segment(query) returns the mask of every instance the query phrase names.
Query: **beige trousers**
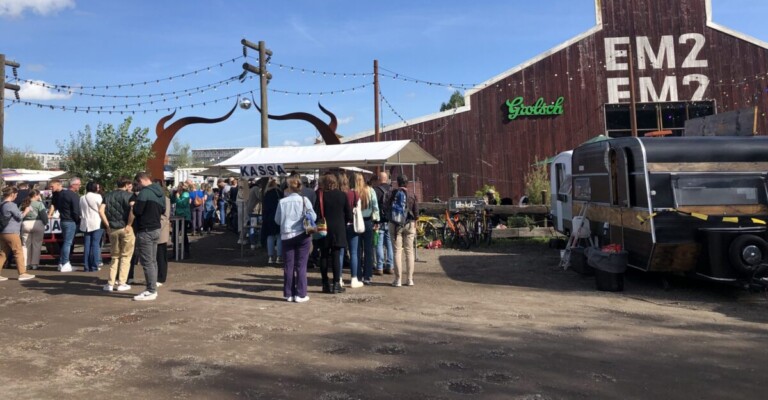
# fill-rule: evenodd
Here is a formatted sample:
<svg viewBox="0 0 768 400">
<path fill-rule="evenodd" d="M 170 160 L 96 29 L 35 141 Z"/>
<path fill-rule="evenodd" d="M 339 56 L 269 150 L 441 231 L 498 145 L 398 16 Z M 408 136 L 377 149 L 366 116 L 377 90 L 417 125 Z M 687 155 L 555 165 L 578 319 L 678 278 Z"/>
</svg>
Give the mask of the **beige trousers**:
<svg viewBox="0 0 768 400">
<path fill-rule="evenodd" d="M 5 265 L 9 253 L 13 253 L 13 254 L 19 275 L 26 274 L 26 268 L 24 256 L 24 250 L 21 243 L 20 234 L 16 233 L 9 233 L 7 234 L 0 234 L 0 268 Z"/>
<path fill-rule="evenodd" d="M 396 280 L 400 280 L 404 277 L 408 280 L 412 280 L 415 266 L 415 254 L 414 249 L 416 233 L 416 224 L 412 221 L 402 226 L 399 226 L 393 223 L 389 223 L 390 235 L 394 249 L 394 272 Z M 405 253 L 405 264 L 403 264 L 403 250 Z M 407 271 L 402 271 L 404 266 Z"/>
<path fill-rule="evenodd" d="M 40 262 L 40 256 L 42 244 L 44 237 L 45 225 L 39 220 L 30 220 L 22 222 L 21 241 L 24 248 L 25 261 L 25 266 L 38 266 Z"/>
<path fill-rule="evenodd" d="M 130 262 L 134 251 L 135 239 L 135 235 L 132 229 L 129 233 L 124 229 L 111 230 L 109 235 L 111 247 L 111 255 L 110 276 L 108 284 L 113 286 L 118 282 L 124 285 L 127 281 L 130 268 Z"/>
</svg>

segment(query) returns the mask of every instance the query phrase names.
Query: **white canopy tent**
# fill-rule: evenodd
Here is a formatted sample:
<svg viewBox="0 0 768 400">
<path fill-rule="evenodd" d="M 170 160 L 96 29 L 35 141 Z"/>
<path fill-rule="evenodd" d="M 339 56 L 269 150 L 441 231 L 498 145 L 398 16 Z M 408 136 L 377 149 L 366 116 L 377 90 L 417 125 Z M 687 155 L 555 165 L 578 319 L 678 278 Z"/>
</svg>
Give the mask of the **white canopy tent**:
<svg viewBox="0 0 768 400">
<path fill-rule="evenodd" d="M 3 179 L 7 182 L 46 182 L 52 179 L 65 175 L 66 171 L 31 170 L 27 169 L 3 169 L 2 174 Z"/>
<path fill-rule="evenodd" d="M 222 167 L 237 167 L 245 165 L 266 164 L 281 164 L 286 170 L 301 169 L 313 169 L 392 165 L 411 165 L 436 164 L 440 162 L 416 143 L 408 140 L 376 142 L 296 147 L 273 147 L 267 148 L 253 147 L 245 148 L 232 157 L 216 165 Z"/>
</svg>

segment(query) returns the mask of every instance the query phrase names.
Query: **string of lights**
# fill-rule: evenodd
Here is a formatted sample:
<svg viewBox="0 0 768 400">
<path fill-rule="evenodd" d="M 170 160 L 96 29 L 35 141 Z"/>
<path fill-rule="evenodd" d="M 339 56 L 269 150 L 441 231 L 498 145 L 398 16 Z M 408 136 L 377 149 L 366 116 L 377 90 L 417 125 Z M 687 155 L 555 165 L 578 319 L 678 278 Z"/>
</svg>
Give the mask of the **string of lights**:
<svg viewBox="0 0 768 400">
<path fill-rule="evenodd" d="M 247 94 L 251 94 L 252 90 L 232 95 L 202 102 L 174 106 L 172 107 L 164 107 L 148 109 L 142 109 L 138 110 L 132 109 L 121 110 L 116 108 L 118 106 L 95 106 L 91 107 L 85 106 L 59 106 L 28 101 L 20 100 L 14 100 L 15 103 L 27 106 L 35 106 L 39 108 L 47 108 L 51 110 L 55 110 L 90 113 L 93 112 L 99 114 L 129 114 L 133 115 L 138 113 L 159 112 L 190 108 L 197 106 L 205 106 L 209 104 L 215 104 L 219 102 L 242 97 Z"/>
<path fill-rule="evenodd" d="M 344 78 L 349 77 L 372 77 L 374 73 L 352 72 L 340 72 L 326 71 L 292 66 L 271 61 L 270 60 L 267 64 L 271 66 L 276 66 L 280 69 L 284 69 L 293 72 L 310 73 L 314 75 L 319 75 L 327 77 L 340 77 Z M 251 58 L 257 59 L 257 57 L 248 56 Z"/>
<path fill-rule="evenodd" d="M 276 89 L 269 89 L 269 91 L 277 93 L 281 93 L 287 95 L 291 94 L 294 95 L 300 95 L 311 96 L 315 95 L 318 96 L 339 94 L 351 92 L 368 87 L 373 85 L 373 81 L 369 83 L 349 88 L 330 91 L 310 92 L 299 92 L 291 91 Z"/>
<path fill-rule="evenodd" d="M 217 67 L 221 68 L 230 63 L 234 63 L 238 60 L 244 58 L 242 55 L 237 57 L 233 58 L 192 71 L 184 73 L 151 80 L 105 85 L 94 85 L 90 86 L 84 85 L 72 85 L 64 84 L 48 83 L 49 87 L 62 89 L 66 90 L 71 89 L 88 90 L 107 89 L 119 89 L 138 86 L 145 86 L 149 84 L 155 84 L 180 78 L 184 78 L 188 76 L 195 75 L 201 72 L 207 71 Z"/>
<path fill-rule="evenodd" d="M 380 69 L 389 73 L 380 73 L 381 76 L 383 76 L 407 82 L 411 82 L 429 85 L 430 86 L 436 86 L 454 88 L 460 88 L 464 89 L 476 87 L 478 84 L 468 83 L 446 83 L 431 81 L 429 81 L 411 77 L 394 71 L 389 70 L 385 68 L 379 67 Z"/>
<path fill-rule="evenodd" d="M 169 96 L 174 96 L 178 94 L 200 93 L 223 86 L 239 79 L 238 75 L 215 82 L 191 88 L 169 92 L 144 94 L 138 95 L 118 95 L 91 93 L 79 91 L 72 88 L 65 89 L 48 84 L 44 82 L 25 79 L 21 79 L 20 81 L 31 85 L 43 87 L 53 90 L 60 93 L 74 95 L 103 98 L 147 98 Z M 248 78 L 252 79 L 252 76 Z"/>
<path fill-rule="evenodd" d="M 387 99 L 380 91 L 379 94 L 381 99 L 387 106 L 392 113 L 397 116 L 406 127 L 421 137 L 433 135 L 440 133 L 446 129 L 450 122 L 454 119 L 457 114 L 458 108 L 454 108 L 452 113 L 450 117 L 444 120 L 442 126 L 433 131 L 429 132 L 422 131 L 414 127 L 397 111 Z"/>
</svg>

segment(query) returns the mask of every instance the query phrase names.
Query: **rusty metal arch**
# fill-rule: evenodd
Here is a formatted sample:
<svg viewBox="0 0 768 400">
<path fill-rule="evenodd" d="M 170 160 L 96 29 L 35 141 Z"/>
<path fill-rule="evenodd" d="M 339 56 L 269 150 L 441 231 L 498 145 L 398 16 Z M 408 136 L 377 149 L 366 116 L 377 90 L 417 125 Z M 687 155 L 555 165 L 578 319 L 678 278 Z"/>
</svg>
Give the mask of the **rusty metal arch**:
<svg viewBox="0 0 768 400">
<path fill-rule="evenodd" d="M 232 115 L 237 107 L 237 100 L 234 106 L 228 113 L 221 117 L 211 119 L 193 116 L 182 118 L 174 122 L 169 126 L 165 128 L 165 123 L 172 119 L 175 115 L 176 111 L 161 118 L 156 125 L 156 131 L 157 137 L 152 146 L 154 157 L 148 160 L 146 166 L 147 170 L 153 178 L 163 179 L 164 175 L 164 164 L 166 154 L 172 140 L 178 131 L 187 125 L 203 123 L 206 124 L 211 124 L 225 121 Z"/>
</svg>

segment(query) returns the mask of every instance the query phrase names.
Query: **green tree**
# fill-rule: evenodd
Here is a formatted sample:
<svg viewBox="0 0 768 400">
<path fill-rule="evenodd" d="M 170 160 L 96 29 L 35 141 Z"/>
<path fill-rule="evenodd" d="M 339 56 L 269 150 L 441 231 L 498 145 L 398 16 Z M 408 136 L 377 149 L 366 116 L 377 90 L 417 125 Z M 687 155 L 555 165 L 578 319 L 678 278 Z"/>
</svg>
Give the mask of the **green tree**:
<svg viewBox="0 0 768 400">
<path fill-rule="evenodd" d="M 75 134 L 70 134 L 69 140 L 57 143 L 63 156 L 62 165 L 65 170 L 81 178 L 86 181 L 93 180 L 100 182 L 105 189 L 111 190 L 119 177 L 124 176 L 132 177 L 135 173 L 145 170 L 147 161 L 152 155 L 151 142 L 148 136 L 149 128 L 131 128 L 132 118 L 128 117 L 116 128 L 111 124 L 99 124 L 94 135 L 90 126 L 86 125 L 85 129 Z"/>
<path fill-rule="evenodd" d="M 169 160 L 170 164 L 175 168 L 181 168 L 188 167 L 192 166 L 192 162 L 191 147 L 189 143 L 181 143 L 178 139 L 174 139 L 171 144 L 172 146 L 172 154 L 175 156 Z"/>
<path fill-rule="evenodd" d="M 454 109 L 465 105 L 464 96 L 457 90 L 455 90 L 449 99 L 448 103 L 442 103 L 440 109 L 441 113 L 443 111 Z"/>
<path fill-rule="evenodd" d="M 39 160 L 29 155 L 30 151 L 25 151 L 12 147 L 3 147 L 2 160 L 2 168 L 14 168 L 40 170 L 43 169 L 43 165 L 39 161 Z"/>
</svg>

